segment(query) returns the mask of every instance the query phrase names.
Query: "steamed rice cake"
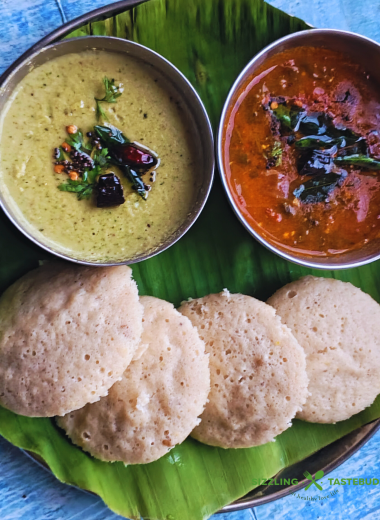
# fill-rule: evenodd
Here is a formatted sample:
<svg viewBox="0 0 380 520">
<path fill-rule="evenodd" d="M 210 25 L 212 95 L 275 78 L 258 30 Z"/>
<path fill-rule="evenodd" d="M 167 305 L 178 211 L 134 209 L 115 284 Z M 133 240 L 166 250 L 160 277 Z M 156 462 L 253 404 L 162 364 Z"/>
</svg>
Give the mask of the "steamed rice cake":
<svg viewBox="0 0 380 520">
<path fill-rule="evenodd" d="M 161 457 L 177 444 L 183 442 L 197 424 L 206 402 L 210 387 L 210 380 L 208 358 L 204 351 L 204 344 L 189 320 L 174 309 L 172 304 L 152 297 L 144 296 L 140 300 L 144 308 L 143 329 L 141 344 L 146 346 L 140 358 L 132 362 L 125 372 L 122 379 L 111 388 L 107 397 L 58 419 L 58 425 L 64 429 L 73 442 L 97 458 L 107 461 L 122 461 L 128 464 L 139 464 L 151 462 Z"/>
<path fill-rule="evenodd" d="M 306 353 L 306 367 L 309 379 L 309 390 L 311 394 L 297 417 L 310 422 L 333 423 L 347 419 L 372 404 L 380 390 L 380 305 L 368 295 L 351 284 L 337 280 L 319 277 L 306 276 L 281 288 L 267 302 L 275 308 L 285 324 L 289 326 Z"/>
<path fill-rule="evenodd" d="M 231 294 L 226 290 L 219 294 L 214 294 L 186 302 L 178 309 L 196 326 L 210 356 L 211 388 L 207 405 L 201 417 L 201 422 L 192 433 L 193 437 L 206 444 L 228 448 L 238 448 L 254 446 L 268 442 L 291 425 L 291 420 L 301 408 L 306 399 L 308 382 L 305 367 L 305 355 L 290 331 L 280 320 L 273 308 L 252 297 L 239 294 Z"/>
<path fill-rule="evenodd" d="M 5 291 L 0 300 L 0 404 L 18 414 L 35 417 L 46 417 L 66 414 L 106 395 L 110 387 L 119 380 L 132 359 L 138 345 L 142 330 L 142 319 L 143 309 L 139 301 L 136 283 L 131 279 L 132 271 L 128 266 L 94 268 L 56 263 L 49 263 L 28 273 Z"/>
</svg>

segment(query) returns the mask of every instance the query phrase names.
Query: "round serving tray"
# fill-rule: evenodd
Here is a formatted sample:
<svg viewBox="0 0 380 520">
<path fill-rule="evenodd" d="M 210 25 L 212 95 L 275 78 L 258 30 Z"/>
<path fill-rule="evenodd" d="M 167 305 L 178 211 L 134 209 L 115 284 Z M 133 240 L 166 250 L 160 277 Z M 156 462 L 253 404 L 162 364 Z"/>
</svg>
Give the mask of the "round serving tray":
<svg viewBox="0 0 380 520">
<path fill-rule="evenodd" d="M 323 470 L 325 474 L 335 469 L 349 458 L 368 441 L 380 428 L 380 418 L 358 429 L 320 450 L 306 459 L 283 470 L 277 474 L 275 478 L 289 478 L 298 480 L 298 486 L 261 486 L 234 502 L 222 508 L 219 512 L 224 513 L 255 507 L 286 496 L 305 487 L 310 482 L 302 475 L 306 467 L 310 473 L 314 474 L 319 470 Z M 33 46 L 17 60 L 10 67 L 4 74 L 8 76 L 21 62 L 45 46 L 58 41 L 83 25 L 110 17 L 125 11 L 143 3 L 148 0 L 123 0 L 110 5 L 97 9 L 66 23 L 43 38 Z M 50 471 L 50 469 L 41 458 L 32 453 L 23 451 L 41 466 Z"/>
</svg>

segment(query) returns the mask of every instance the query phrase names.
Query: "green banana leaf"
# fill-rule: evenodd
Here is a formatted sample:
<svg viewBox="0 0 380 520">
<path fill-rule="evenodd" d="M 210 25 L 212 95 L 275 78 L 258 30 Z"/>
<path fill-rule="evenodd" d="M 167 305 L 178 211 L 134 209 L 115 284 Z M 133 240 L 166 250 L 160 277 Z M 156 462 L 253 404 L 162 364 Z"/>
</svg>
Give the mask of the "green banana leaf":
<svg viewBox="0 0 380 520">
<path fill-rule="evenodd" d="M 151 464 L 125 467 L 122 463 L 104 463 L 91 457 L 72 444 L 51 420 L 18 416 L 0 407 L 0 434 L 17 446 L 40 455 L 59 480 L 97 493 L 112 510 L 129 518 L 177 520 L 202 520 L 254 488 L 253 479 L 271 477 L 280 470 L 301 460 L 357 428 L 380 416 L 380 397 L 372 406 L 349 420 L 333 425 L 318 425 L 295 420 L 292 427 L 277 437 L 275 442 L 249 449 L 227 450 L 210 447 L 189 439 L 161 459 Z M 132 10 L 110 19 L 85 26 L 69 36 L 93 34 L 111 35 L 132 39 L 155 50 L 171 61 L 188 77 L 202 97 L 215 129 L 225 97 L 236 76 L 253 55 L 269 43 L 289 33 L 309 28 L 304 22 L 289 16 L 259 0 L 152 0 Z M 196 224 L 176 245 L 158 256 L 134 266 L 133 272 L 141 294 L 148 294 L 169 300 L 176 305 L 189 297 L 198 297 L 227 288 L 232 292 L 241 292 L 264 300 L 286 283 L 308 273 L 350 281 L 380 301 L 380 264 L 376 263 L 357 269 L 335 272 L 314 271 L 286 262 L 260 246 L 240 225 L 231 210 L 217 178 L 205 209 Z M 4 246 L 0 251 L 0 292 L 48 255 L 28 241 L 2 216 L 0 220 L 0 232 Z"/>
</svg>

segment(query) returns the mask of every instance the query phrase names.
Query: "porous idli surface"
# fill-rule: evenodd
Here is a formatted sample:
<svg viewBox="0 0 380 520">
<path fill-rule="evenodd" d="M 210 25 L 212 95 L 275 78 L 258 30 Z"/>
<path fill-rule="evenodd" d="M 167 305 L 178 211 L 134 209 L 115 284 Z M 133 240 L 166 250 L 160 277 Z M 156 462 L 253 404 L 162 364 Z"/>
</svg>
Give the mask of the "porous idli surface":
<svg viewBox="0 0 380 520">
<path fill-rule="evenodd" d="M 208 361 L 203 342 L 189 320 L 178 312 L 170 303 L 153 297 L 145 296 L 140 298 L 144 308 L 143 331 L 141 342 L 146 348 L 139 359 L 133 361 L 124 373 L 123 378 L 111 388 L 108 395 L 96 403 L 87 405 L 82 409 L 58 419 L 58 425 L 64 429 L 73 442 L 94 456 L 105 461 L 122 461 L 128 464 L 139 464 L 151 462 L 161 457 L 177 444 L 183 442 L 197 424 L 206 402 L 210 387 L 210 379 Z"/>
<path fill-rule="evenodd" d="M 139 301 L 137 287 L 131 276 L 133 271 L 128 267 L 86 267 L 56 263 L 48 263 L 30 272 L 5 291 L 0 300 L 0 404 L 18 414 L 34 417 L 47 417 L 66 414 L 106 395 L 110 387 L 119 380 L 133 357 L 141 337 L 143 308 Z"/>
<path fill-rule="evenodd" d="M 268 301 L 290 328 L 305 352 L 307 372 L 310 380 L 309 387 L 310 395 L 297 417 L 310 422 L 333 423 L 347 419 L 370 405 L 380 392 L 380 306 L 370 296 L 351 284 L 337 280 L 319 277 L 307 276 L 280 288 Z"/>
<path fill-rule="evenodd" d="M 201 422 L 192 433 L 193 437 L 204 443 L 225 448 L 240 448 L 260 445 L 272 440 L 291 425 L 291 421 L 306 400 L 308 383 L 305 367 L 305 355 L 290 331 L 280 320 L 272 307 L 252 297 L 239 294 L 231 294 L 225 289 L 221 294 L 214 294 L 184 303 L 179 309 L 196 326 L 210 356 L 211 388 L 207 405 L 201 417 Z"/>
</svg>

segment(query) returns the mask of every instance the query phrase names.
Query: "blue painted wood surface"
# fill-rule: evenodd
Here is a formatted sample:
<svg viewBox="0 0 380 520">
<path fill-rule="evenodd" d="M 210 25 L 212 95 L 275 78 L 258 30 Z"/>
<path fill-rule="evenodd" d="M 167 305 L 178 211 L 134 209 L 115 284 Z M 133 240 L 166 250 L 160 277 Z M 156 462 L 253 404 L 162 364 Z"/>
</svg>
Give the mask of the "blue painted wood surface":
<svg viewBox="0 0 380 520">
<path fill-rule="evenodd" d="M 112 513 L 98 498 L 58 482 L 53 476 L 30 460 L 19 450 L 0 438 L 0 520 L 116 520 L 122 518 Z M 330 486 L 326 478 L 380 478 L 380 431 L 362 449 L 343 465 L 323 479 L 324 491 L 326 495 L 333 489 L 339 489 L 336 495 L 323 501 L 311 502 L 292 496 L 253 509 L 212 517 L 215 520 L 380 520 L 380 485 L 364 486 Z M 58 27 L 65 21 L 70 20 L 95 8 L 114 3 L 108 0 L 0 0 L 0 15 L 3 29 L 0 35 L 0 73 L 4 71 L 13 61 L 44 35 Z M 369 2 L 362 0 L 270 0 L 271 4 L 303 19 L 314 26 L 351 30 L 380 41 L 380 0 Z M 301 496 L 316 496 L 321 493 L 310 489 L 307 493 L 302 491 Z"/>
</svg>

